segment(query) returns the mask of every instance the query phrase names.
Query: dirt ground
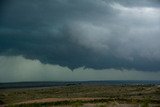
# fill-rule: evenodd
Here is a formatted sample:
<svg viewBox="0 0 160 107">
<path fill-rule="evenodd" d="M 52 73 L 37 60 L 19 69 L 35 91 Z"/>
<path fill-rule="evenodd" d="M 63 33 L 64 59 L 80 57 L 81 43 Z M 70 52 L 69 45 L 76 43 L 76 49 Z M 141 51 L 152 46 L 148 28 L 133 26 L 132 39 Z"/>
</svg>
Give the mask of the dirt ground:
<svg viewBox="0 0 160 107">
<path fill-rule="evenodd" d="M 44 103 L 70 101 L 86 101 L 81 107 L 104 107 L 107 105 L 107 107 L 141 107 L 139 104 L 138 100 L 141 100 L 141 102 L 147 102 L 148 106 L 146 107 L 160 107 L 160 105 L 153 105 L 156 104 L 160 104 L 160 88 L 156 86 L 150 86 L 138 85 L 132 86 L 134 85 L 119 85 L 115 86 L 101 85 L 72 85 L 70 86 L 57 86 L 53 87 L 29 88 L 8 89 L 0 89 L 0 103 L 1 101 L 0 107 L 4 107 L 1 105 L 16 104 L 25 104 L 40 103 Z M 96 104 L 88 103 L 87 101 L 96 100 L 101 100 L 101 99 L 105 100 L 107 103 L 102 103 L 105 101 L 96 102 Z M 110 101 L 111 98 L 112 100 L 111 104 L 107 102 Z M 113 99 L 115 99 L 116 103 L 115 103 Z"/>
<path fill-rule="evenodd" d="M 145 105 L 137 103 L 136 104 L 130 103 L 126 104 L 128 103 L 119 103 L 115 101 L 109 101 L 111 102 L 96 103 L 85 103 L 81 105 L 65 105 L 55 106 L 58 107 L 160 107 L 160 104 L 149 104 Z M 15 104 L 17 105 L 22 104 L 26 104 L 39 103 L 43 103 L 56 102 L 71 101 L 90 101 L 99 100 L 103 98 L 46 98 L 44 99 L 31 100 L 27 101 L 18 103 Z M 4 107 L 2 106 L 0 106 L 0 107 Z M 54 107 L 53 105 L 52 107 Z"/>
</svg>

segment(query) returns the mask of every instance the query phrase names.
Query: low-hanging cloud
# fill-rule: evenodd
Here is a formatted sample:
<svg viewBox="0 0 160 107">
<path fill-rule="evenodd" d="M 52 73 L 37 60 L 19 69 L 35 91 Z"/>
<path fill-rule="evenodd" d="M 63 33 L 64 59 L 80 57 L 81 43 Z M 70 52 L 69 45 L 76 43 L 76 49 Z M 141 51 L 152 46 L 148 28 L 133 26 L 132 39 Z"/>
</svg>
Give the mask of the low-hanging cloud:
<svg viewBox="0 0 160 107">
<path fill-rule="evenodd" d="M 73 73 L 68 67 L 63 67 L 58 65 L 44 64 L 39 61 L 40 60 L 35 60 L 25 59 L 24 57 L 20 56 L 12 56 L 8 57 L 4 56 L 0 56 L 0 82 L 13 82 L 32 81 L 82 81 L 101 80 L 159 80 L 159 78 L 160 72 L 145 72 L 133 70 L 127 70 L 105 69 L 97 70 L 89 68 L 85 69 L 82 67 L 76 69 L 75 68 Z"/>
<path fill-rule="evenodd" d="M 3 5 L 0 12 L 0 54 L 5 56 L 16 55 L 22 55 L 27 58 L 32 59 L 38 59 L 43 63 L 56 64 L 62 66 L 66 66 L 72 69 L 80 67 L 92 68 L 97 69 L 108 69 L 112 68 L 117 69 L 134 69 L 144 71 L 160 71 L 160 41 L 160 4 L 159 0 L 149 1 L 151 0 L 136 0 L 134 1 L 126 0 L 119 1 L 109 0 L 47 0 L 43 1 L 35 0 L 7 0 L 4 2 L 3 0 Z"/>
</svg>

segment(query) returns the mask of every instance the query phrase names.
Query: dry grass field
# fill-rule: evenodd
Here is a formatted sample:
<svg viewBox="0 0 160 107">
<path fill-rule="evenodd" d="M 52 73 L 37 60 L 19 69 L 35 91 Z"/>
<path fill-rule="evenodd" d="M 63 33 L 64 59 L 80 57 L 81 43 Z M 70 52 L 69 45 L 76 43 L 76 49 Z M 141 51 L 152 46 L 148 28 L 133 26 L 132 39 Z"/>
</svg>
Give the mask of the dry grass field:
<svg viewBox="0 0 160 107">
<path fill-rule="evenodd" d="M 160 87 L 159 87 L 155 85 L 107 85 L 96 85 L 92 84 L 88 85 L 81 84 L 77 85 L 71 84 L 72 85 L 62 86 L 45 87 L 33 88 L 22 88 L 4 89 L 0 89 L 0 100 L 1 106 L 17 106 L 26 107 L 34 106 L 32 107 L 43 106 L 47 107 L 50 106 L 70 106 L 91 107 L 103 107 L 108 106 L 108 107 L 112 106 L 119 107 L 138 107 L 140 103 L 142 107 L 153 107 L 159 107 L 160 101 Z"/>
</svg>

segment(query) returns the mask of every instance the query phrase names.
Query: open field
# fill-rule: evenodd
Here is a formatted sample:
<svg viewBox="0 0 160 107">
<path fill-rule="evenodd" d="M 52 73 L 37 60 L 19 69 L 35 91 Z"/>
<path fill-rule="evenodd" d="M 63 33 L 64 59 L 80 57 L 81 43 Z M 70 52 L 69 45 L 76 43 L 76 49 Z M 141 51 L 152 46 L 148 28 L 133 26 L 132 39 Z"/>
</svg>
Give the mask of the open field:
<svg viewBox="0 0 160 107">
<path fill-rule="evenodd" d="M 28 88 L 14 88 L 0 89 L 0 105 L 11 106 L 16 106 L 27 107 L 34 106 L 32 107 L 39 106 L 46 106 L 44 107 L 53 106 L 66 106 L 70 107 L 70 106 L 91 107 L 103 107 L 107 106 L 107 107 L 111 106 L 122 107 L 139 107 L 141 104 L 141 107 L 160 107 L 160 87 L 157 85 L 108 85 L 88 84 L 66 84 L 68 85 L 60 86 L 44 87 L 40 87 L 34 88 L 36 87 Z"/>
</svg>

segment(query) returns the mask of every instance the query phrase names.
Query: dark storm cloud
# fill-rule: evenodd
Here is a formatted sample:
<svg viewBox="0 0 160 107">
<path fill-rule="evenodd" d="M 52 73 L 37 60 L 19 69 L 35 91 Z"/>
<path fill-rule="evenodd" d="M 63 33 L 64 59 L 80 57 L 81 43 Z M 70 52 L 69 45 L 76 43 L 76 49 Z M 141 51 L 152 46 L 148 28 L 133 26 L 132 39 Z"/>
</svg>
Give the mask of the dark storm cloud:
<svg viewBox="0 0 160 107">
<path fill-rule="evenodd" d="M 146 71 L 160 71 L 160 42 L 159 44 L 160 36 L 160 25 L 159 21 L 160 15 L 158 14 L 160 11 L 160 2 L 157 0 L 153 1 L 147 0 L 136 1 L 126 0 L 117 1 L 111 0 L 44 0 L 7 0 L 0 5 L 2 5 L 0 13 L 0 51 L 1 55 L 22 55 L 27 58 L 34 59 L 38 59 L 44 63 L 57 64 L 63 66 L 67 66 L 72 69 L 83 66 L 91 68 L 100 69 L 108 68 L 123 69 L 134 69 Z"/>
</svg>

